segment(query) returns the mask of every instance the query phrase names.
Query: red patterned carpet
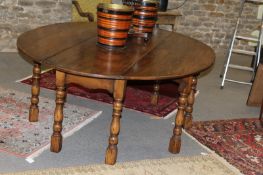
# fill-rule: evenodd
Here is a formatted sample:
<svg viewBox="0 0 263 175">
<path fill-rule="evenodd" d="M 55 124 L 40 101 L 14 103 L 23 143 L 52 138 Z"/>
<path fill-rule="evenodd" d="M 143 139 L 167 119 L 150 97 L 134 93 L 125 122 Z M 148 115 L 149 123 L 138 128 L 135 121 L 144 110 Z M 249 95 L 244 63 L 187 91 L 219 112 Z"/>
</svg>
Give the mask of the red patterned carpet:
<svg viewBox="0 0 263 175">
<path fill-rule="evenodd" d="M 263 175 L 263 128 L 260 124 L 259 120 L 254 118 L 250 119 L 240 119 L 228 120 L 208 121 L 194 122 L 193 127 L 187 132 L 195 138 L 201 143 L 209 148 L 213 150 L 237 168 L 243 173 L 249 175 Z"/>
<path fill-rule="evenodd" d="M 158 105 L 151 105 L 150 101 L 152 94 L 154 81 L 128 81 L 128 84 L 124 102 L 124 107 L 149 114 L 154 117 L 159 117 L 164 118 L 169 116 L 169 114 L 177 109 L 178 94 L 177 89 L 178 85 L 173 82 L 162 82 L 160 86 L 160 96 Z M 103 102 L 112 104 L 113 100 L 112 96 L 106 91 L 102 90 L 91 90 L 82 87 L 75 84 L 70 84 L 68 87 L 68 93 L 74 95 L 95 100 Z M 55 89 L 55 75 L 54 70 L 52 70 L 41 74 L 40 86 L 42 87 L 53 90 Z M 26 79 L 21 81 L 23 83 L 32 85 L 31 78 Z"/>
</svg>

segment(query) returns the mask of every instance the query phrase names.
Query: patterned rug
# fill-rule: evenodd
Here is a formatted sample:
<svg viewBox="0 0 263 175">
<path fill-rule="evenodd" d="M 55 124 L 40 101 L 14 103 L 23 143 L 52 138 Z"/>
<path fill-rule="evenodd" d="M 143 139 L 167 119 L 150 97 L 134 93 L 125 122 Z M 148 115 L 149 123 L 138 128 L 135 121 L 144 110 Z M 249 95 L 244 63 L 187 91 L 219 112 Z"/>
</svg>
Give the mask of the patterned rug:
<svg viewBox="0 0 263 175">
<path fill-rule="evenodd" d="M 202 144 L 213 150 L 237 168 L 243 173 L 249 175 L 263 175 L 263 128 L 260 124 L 258 119 L 253 118 L 251 119 L 240 119 L 226 120 L 210 121 L 206 121 L 194 122 L 193 127 L 187 132 L 200 142 Z"/>
<path fill-rule="evenodd" d="M 177 89 L 179 84 L 169 81 L 165 81 L 161 82 L 160 87 L 160 96 L 159 100 L 158 105 L 153 105 L 150 103 L 153 92 L 153 87 L 154 81 L 128 81 L 127 89 L 124 102 L 124 107 L 134 110 L 149 114 L 153 117 L 157 117 L 168 118 L 171 116 L 173 116 L 176 111 L 178 104 L 177 105 L 178 97 L 178 93 Z M 101 90 L 91 90 L 87 89 L 75 84 L 70 84 L 68 87 L 68 93 L 74 95 L 95 100 L 111 104 L 113 103 L 113 99 L 111 95 L 107 91 Z M 51 70 L 41 74 L 40 86 L 48 89 L 55 90 L 55 70 Z M 31 85 L 32 83 L 31 76 L 26 78 L 18 81 L 19 82 Z"/>
<path fill-rule="evenodd" d="M 17 156 L 26 158 L 29 162 L 34 160 L 32 159 L 37 156 L 46 149 L 49 148 L 50 137 L 52 133 L 53 117 L 54 112 L 55 104 L 54 100 L 49 99 L 40 97 L 39 108 L 39 122 L 30 123 L 28 120 L 30 99 L 30 94 L 22 93 L 17 91 L 11 90 L 0 89 L 0 151 L 13 154 Z M 96 111 L 86 108 L 68 104 L 65 104 L 64 110 L 63 131 L 63 136 L 65 137 L 69 136 L 79 129 L 87 124 L 100 115 L 101 111 Z"/>
<path fill-rule="evenodd" d="M 129 162 L 119 163 L 113 166 L 105 165 L 106 164 L 81 166 L 64 168 L 57 168 L 42 170 L 35 170 L 23 172 L 2 174 L 3 175 L 236 175 L 240 174 L 237 170 L 230 165 L 225 162 L 222 162 L 210 155 L 205 156 L 181 157 L 175 157 L 167 158 L 152 160 L 145 160 Z"/>
</svg>

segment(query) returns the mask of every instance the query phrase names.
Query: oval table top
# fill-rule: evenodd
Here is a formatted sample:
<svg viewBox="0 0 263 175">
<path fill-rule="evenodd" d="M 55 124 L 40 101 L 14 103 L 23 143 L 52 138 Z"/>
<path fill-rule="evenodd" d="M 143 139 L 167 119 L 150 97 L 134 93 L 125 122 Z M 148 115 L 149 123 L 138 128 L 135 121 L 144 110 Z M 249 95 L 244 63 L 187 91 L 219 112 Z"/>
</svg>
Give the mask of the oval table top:
<svg viewBox="0 0 263 175">
<path fill-rule="evenodd" d="M 96 23 L 75 23 L 69 22 L 49 25 L 32 30 L 25 33 L 20 36 L 17 41 L 17 45 L 19 52 L 25 60 L 51 66 L 57 70 L 76 75 L 99 78 L 112 79 L 141 80 L 150 80 L 173 79 L 181 78 L 187 76 L 197 74 L 211 67 L 214 62 L 215 54 L 213 50 L 208 46 L 199 41 L 178 33 L 157 29 L 154 32 L 151 38 L 146 43 L 143 39 L 135 37 L 130 37 L 125 48 L 110 50 L 97 45 L 97 31 Z"/>
</svg>

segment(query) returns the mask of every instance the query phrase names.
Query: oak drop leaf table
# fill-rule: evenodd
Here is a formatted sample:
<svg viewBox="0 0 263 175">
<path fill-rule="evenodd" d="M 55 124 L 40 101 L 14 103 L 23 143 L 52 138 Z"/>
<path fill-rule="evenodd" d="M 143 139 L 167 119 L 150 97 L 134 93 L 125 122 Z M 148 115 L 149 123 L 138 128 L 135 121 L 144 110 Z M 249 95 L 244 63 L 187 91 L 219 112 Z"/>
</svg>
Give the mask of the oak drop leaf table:
<svg viewBox="0 0 263 175">
<path fill-rule="evenodd" d="M 180 81 L 179 90 L 180 95 L 179 100 L 178 111 L 175 118 L 175 124 L 169 146 L 170 153 L 176 153 L 180 152 L 181 142 L 182 127 L 188 127 L 191 125 L 194 100 L 194 93 L 197 82 L 196 76 L 201 72 L 211 67 L 214 62 L 215 56 L 214 51 L 206 45 L 196 40 L 178 33 L 156 29 L 153 34 L 150 40 L 146 42 L 142 39 L 134 37 L 128 39 L 127 46 L 122 49 L 108 50 L 97 45 L 97 40 L 96 23 L 75 23 L 69 22 L 49 25 L 29 31 L 18 37 L 17 44 L 19 53 L 24 59 L 33 63 L 33 76 L 32 93 L 29 120 L 33 122 L 38 120 L 38 105 L 40 89 L 39 84 L 41 69 L 41 65 L 45 65 L 50 66 L 56 70 L 56 105 L 54 117 L 53 133 L 51 137 L 51 151 L 58 152 L 62 149 L 62 135 L 61 135 L 63 115 L 63 105 L 65 101 L 66 93 L 65 85 L 69 83 L 76 83 L 88 88 L 95 89 L 99 88 L 107 90 L 112 93 L 114 98 L 112 120 L 110 127 L 109 145 L 106 151 L 105 164 L 115 164 L 117 157 L 117 152 L 118 136 L 120 129 L 120 120 L 122 109 L 122 104 L 124 97 L 126 86 L 126 82 L 132 80 L 156 80 L 156 81 L 168 79 Z M 156 84 L 154 94 L 158 96 L 158 87 Z"/>
</svg>

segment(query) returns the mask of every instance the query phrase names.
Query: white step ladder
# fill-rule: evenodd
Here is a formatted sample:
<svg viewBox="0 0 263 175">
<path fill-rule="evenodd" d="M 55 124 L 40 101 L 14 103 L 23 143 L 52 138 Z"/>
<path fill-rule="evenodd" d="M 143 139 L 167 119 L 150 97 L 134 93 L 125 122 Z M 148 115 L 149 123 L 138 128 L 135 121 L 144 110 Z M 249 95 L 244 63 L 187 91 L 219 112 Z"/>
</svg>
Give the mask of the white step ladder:
<svg viewBox="0 0 263 175">
<path fill-rule="evenodd" d="M 262 27 L 263 21 L 263 12 L 261 16 L 260 23 L 259 34 L 257 38 L 253 37 L 237 35 L 238 31 L 238 29 L 241 19 L 243 10 L 244 10 L 245 3 L 254 3 L 259 4 L 257 5 L 263 4 L 263 0 L 241 0 L 241 5 L 239 13 L 235 27 L 232 38 L 230 43 L 228 52 L 224 65 L 223 69 L 220 75 L 220 77 L 222 77 L 221 89 L 223 89 L 225 84 L 225 81 L 243 84 L 251 85 L 254 78 L 255 73 L 260 60 L 261 50 L 263 31 L 263 25 Z M 229 68 L 243 70 L 252 72 L 252 75 L 251 82 L 245 82 L 227 78 L 226 76 Z M 253 66 L 248 67 L 239 65 L 231 64 L 231 59 L 232 53 L 242 54 L 247 55 L 254 56 L 255 59 L 253 63 Z M 238 49 L 234 49 L 234 45 L 236 40 L 244 40 L 248 42 L 254 42 L 257 44 L 256 51 L 251 51 Z"/>
</svg>

